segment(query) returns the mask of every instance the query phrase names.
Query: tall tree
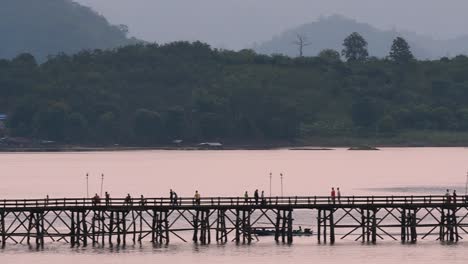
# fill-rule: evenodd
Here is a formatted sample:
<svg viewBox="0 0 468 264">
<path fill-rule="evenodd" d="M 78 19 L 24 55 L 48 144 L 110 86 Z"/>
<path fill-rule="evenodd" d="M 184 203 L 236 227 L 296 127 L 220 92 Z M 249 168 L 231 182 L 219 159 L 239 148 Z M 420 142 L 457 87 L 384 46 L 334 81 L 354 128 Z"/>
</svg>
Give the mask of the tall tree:
<svg viewBox="0 0 468 264">
<path fill-rule="evenodd" d="M 393 42 L 389 55 L 389 58 L 393 61 L 401 63 L 407 62 L 414 59 L 414 57 L 410 49 L 409 45 L 405 39 L 401 37 L 397 37 Z"/>
<path fill-rule="evenodd" d="M 301 34 L 297 34 L 296 39 L 297 40 L 292 43 L 298 47 L 299 55 L 299 57 L 303 57 L 303 53 L 304 47 L 309 46 L 312 44 L 312 43 L 308 41 L 307 37 Z"/>
<path fill-rule="evenodd" d="M 344 48 L 342 51 L 342 54 L 349 62 L 362 61 L 366 60 L 369 55 L 368 52 L 368 44 L 366 40 L 358 33 L 354 32 L 345 39 L 343 44 Z"/>
</svg>

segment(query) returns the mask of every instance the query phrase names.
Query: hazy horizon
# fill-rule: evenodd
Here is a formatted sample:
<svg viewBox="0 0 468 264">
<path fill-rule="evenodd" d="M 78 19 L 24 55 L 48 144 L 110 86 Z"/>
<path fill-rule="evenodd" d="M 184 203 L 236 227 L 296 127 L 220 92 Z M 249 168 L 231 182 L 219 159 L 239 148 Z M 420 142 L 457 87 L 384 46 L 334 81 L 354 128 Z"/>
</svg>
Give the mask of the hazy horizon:
<svg viewBox="0 0 468 264">
<path fill-rule="evenodd" d="M 339 14 L 386 30 L 393 29 L 409 31 L 430 36 L 437 39 L 447 39 L 467 34 L 468 17 L 464 14 L 468 6 L 468 2 L 460 0 L 453 0 L 448 4 L 433 0 L 416 0 L 409 2 L 401 0 L 390 1 L 378 0 L 332 0 L 325 2 L 314 0 L 294 0 L 293 3 L 277 0 L 223 0 L 203 0 L 193 1 L 171 0 L 74 0 L 90 7 L 106 17 L 112 24 L 125 24 L 129 26 L 130 35 L 149 41 L 161 43 L 178 40 L 199 40 L 207 42 L 216 47 L 236 49 L 248 47 L 254 43 L 268 40 L 286 30 L 296 26 L 318 20 L 320 16 Z"/>
</svg>

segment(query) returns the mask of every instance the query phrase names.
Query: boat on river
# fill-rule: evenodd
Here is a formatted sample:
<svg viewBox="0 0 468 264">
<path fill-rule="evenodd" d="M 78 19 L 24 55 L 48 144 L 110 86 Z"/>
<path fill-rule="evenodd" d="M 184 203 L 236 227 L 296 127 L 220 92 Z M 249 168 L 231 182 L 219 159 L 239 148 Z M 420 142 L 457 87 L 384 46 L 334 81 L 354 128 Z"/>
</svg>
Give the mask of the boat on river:
<svg viewBox="0 0 468 264">
<path fill-rule="evenodd" d="M 276 232 L 275 229 L 267 228 L 257 228 L 253 230 L 253 233 L 258 236 L 274 236 Z M 311 236 L 313 235 L 313 231 L 309 228 L 304 228 L 306 229 L 299 228 L 301 229 L 293 230 L 293 233 L 292 231 L 293 236 Z"/>
</svg>

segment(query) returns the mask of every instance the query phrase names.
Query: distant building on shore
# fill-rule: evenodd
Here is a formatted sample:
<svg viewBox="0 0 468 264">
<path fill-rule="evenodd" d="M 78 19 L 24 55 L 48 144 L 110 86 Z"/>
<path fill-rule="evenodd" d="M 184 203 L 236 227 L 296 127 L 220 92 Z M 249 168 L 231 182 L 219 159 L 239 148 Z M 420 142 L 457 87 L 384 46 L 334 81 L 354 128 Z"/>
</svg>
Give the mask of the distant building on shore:
<svg viewBox="0 0 468 264">
<path fill-rule="evenodd" d="M 0 112 L 0 136 L 3 136 L 5 133 L 6 128 L 5 124 L 6 118 L 7 120 L 7 115 L 5 114 L 1 114 Z"/>
<path fill-rule="evenodd" d="M 205 142 L 198 144 L 199 148 L 206 149 L 221 149 L 223 148 L 223 144 L 218 142 Z"/>
</svg>

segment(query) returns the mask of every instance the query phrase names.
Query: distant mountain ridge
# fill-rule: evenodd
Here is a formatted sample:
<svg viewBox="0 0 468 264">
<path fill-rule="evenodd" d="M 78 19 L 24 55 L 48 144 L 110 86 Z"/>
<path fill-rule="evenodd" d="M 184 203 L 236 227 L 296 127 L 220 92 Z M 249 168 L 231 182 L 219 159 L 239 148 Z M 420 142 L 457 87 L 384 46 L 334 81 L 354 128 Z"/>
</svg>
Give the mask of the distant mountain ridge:
<svg viewBox="0 0 468 264">
<path fill-rule="evenodd" d="M 25 52 L 33 54 L 39 60 L 44 60 L 49 55 L 54 55 L 58 53 L 74 53 L 84 49 L 101 49 L 112 48 L 137 42 L 136 40 L 127 38 L 127 28 L 123 25 L 111 25 L 106 19 L 89 8 L 80 5 L 70 0 L 1 0 L 0 5 L 0 34 L 1 38 L 0 45 L 0 58 L 11 58 Z"/>
<path fill-rule="evenodd" d="M 314 56 L 324 49 L 333 49 L 339 51 L 343 50 L 342 44 L 344 39 L 353 32 L 358 32 L 368 41 L 370 56 L 383 57 L 387 56 L 393 40 L 399 36 L 403 37 L 408 41 L 415 56 L 419 59 L 434 59 L 446 56 L 452 56 L 468 53 L 468 36 L 464 36 L 448 40 L 436 40 L 428 36 L 418 34 L 413 32 L 392 30 L 380 30 L 368 24 L 359 22 L 355 20 L 339 15 L 333 15 L 328 17 L 322 17 L 318 21 L 302 25 L 288 30 L 274 37 L 269 41 L 258 44 L 253 47 L 257 52 L 264 54 L 282 54 L 290 56 L 298 56 L 298 48 L 293 43 L 296 39 L 298 34 L 306 37 L 311 44 L 304 49 L 304 55 L 309 56 Z"/>
</svg>

